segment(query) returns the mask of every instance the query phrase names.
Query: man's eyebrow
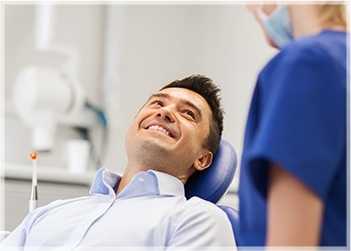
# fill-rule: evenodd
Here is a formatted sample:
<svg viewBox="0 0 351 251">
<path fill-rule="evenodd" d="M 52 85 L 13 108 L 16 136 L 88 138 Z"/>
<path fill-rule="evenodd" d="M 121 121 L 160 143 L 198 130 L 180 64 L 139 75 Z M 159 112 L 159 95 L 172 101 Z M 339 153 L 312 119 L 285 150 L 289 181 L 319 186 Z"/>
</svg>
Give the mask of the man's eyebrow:
<svg viewBox="0 0 351 251">
<path fill-rule="evenodd" d="M 199 107 L 189 100 L 185 99 L 181 99 L 181 102 L 186 105 L 192 108 L 198 113 L 201 118 L 202 116 L 202 112 L 200 108 Z M 171 98 L 169 94 L 163 93 L 154 93 L 156 94 L 152 94 L 149 99 L 150 100 L 154 98 L 162 98 L 169 99 Z"/>
<path fill-rule="evenodd" d="M 165 93 L 154 93 L 156 94 L 152 94 L 149 98 L 148 100 L 151 100 L 153 98 L 159 98 L 157 97 L 161 98 L 164 98 L 169 99 L 170 97 L 171 96 Z"/>
</svg>

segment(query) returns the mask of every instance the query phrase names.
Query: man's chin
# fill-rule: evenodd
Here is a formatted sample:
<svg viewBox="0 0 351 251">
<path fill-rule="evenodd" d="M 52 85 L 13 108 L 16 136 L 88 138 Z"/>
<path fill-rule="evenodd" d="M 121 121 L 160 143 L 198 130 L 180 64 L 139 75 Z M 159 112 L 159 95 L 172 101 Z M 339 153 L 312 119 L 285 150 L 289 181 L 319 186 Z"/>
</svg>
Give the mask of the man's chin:
<svg viewBox="0 0 351 251">
<path fill-rule="evenodd" d="M 172 146 L 168 141 L 167 143 L 164 139 L 156 138 L 150 138 L 143 140 L 137 144 L 141 147 L 142 151 L 146 151 L 154 153 L 161 152 L 161 153 L 172 152 Z"/>
</svg>

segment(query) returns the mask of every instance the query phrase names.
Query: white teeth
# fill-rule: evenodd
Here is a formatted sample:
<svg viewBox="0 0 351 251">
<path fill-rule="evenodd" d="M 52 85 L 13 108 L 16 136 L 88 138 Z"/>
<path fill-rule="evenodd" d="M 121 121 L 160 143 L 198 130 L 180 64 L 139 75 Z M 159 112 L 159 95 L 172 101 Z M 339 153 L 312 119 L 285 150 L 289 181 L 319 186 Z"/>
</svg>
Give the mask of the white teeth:
<svg viewBox="0 0 351 251">
<path fill-rule="evenodd" d="M 170 134 L 167 130 L 162 127 L 155 125 L 151 126 L 148 128 L 151 129 L 155 130 L 160 131 L 168 135 L 169 137 Z"/>
</svg>

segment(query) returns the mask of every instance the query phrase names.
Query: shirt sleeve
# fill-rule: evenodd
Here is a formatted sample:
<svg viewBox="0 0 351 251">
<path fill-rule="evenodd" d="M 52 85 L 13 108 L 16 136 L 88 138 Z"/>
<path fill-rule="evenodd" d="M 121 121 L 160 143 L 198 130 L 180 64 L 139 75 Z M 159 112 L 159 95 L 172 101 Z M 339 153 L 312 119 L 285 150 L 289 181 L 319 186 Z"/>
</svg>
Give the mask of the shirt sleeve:
<svg viewBox="0 0 351 251">
<path fill-rule="evenodd" d="M 58 200 L 54 201 L 42 207 L 36 209 L 27 215 L 24 219 L 7 237 L 0 245 L 0 250 L 22 250 L 26 246 L 26 242 L 32 228 L 41 217 L 45 217 L 47 213 L 49 213 L 52 209 L 74 201 L 81 200 L 88 198 L 88 196 L 82 196 L 84 197 L 72 198 L 74 199 Z"/>
<path fill-rule="evenodd" d="M 318 47 L 312 47 L 299 50 L 283 51 L 263 70 L 258 79 L 259 121 L 251 149 L 248 156 L 250 170 L 254 183 L 261 193 L 266 197 L 267 179 L 267 165 L 272 162 L 277 163 L 309 187 L 321 197 L 325 198 L 327 190 L 335 175 L 340 159 L 344 154 L 346 126 L 346 74 L 341 68 L 328 54 Z"/>
<path fill-rule="evenodd" d="M 166 250 L 179 250 L 179 247 L 182 247 L 182 250 L 199 250 L 204 250 L 208 249 L 211 250 L 215 247 L 221 248 L 226 247 L 230 247 L 230 250 L 236 250 L 235 241 L 230 222 L 225 213 L 225 212 L 212 203 L 194 197 L 189 200 L 189 206 L 183 213 L 175 224 L 171 239 L 167 245 Z"/>
</svg>

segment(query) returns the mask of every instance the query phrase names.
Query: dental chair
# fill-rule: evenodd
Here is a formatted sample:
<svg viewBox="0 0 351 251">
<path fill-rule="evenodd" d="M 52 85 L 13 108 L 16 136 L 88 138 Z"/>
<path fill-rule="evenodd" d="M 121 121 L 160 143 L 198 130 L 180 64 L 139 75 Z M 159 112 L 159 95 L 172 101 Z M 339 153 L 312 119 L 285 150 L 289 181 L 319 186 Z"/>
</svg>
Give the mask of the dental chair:
<svg viewBox="0 0 351 251">
<path fill-rule="evenodd" d="M 234 177 L 237 164 L 237 158 L 235 150 L 230 143 L 222 139 L 218 149 L 213 159 L 211 166 L 203 171 L 194 173 L 189 179 L 185 186 L 185 195 L 187 199 L 196 196 L 213 203 L 217 204 L 227 191 Z M 238 212 L 234 208 L 223 205 L 218 205 L 227 215 L 232 225 L 233 233 L 238 246 L 238 241 L 235 234 L 238 228 L 239 221 Z"/>
</svg>

